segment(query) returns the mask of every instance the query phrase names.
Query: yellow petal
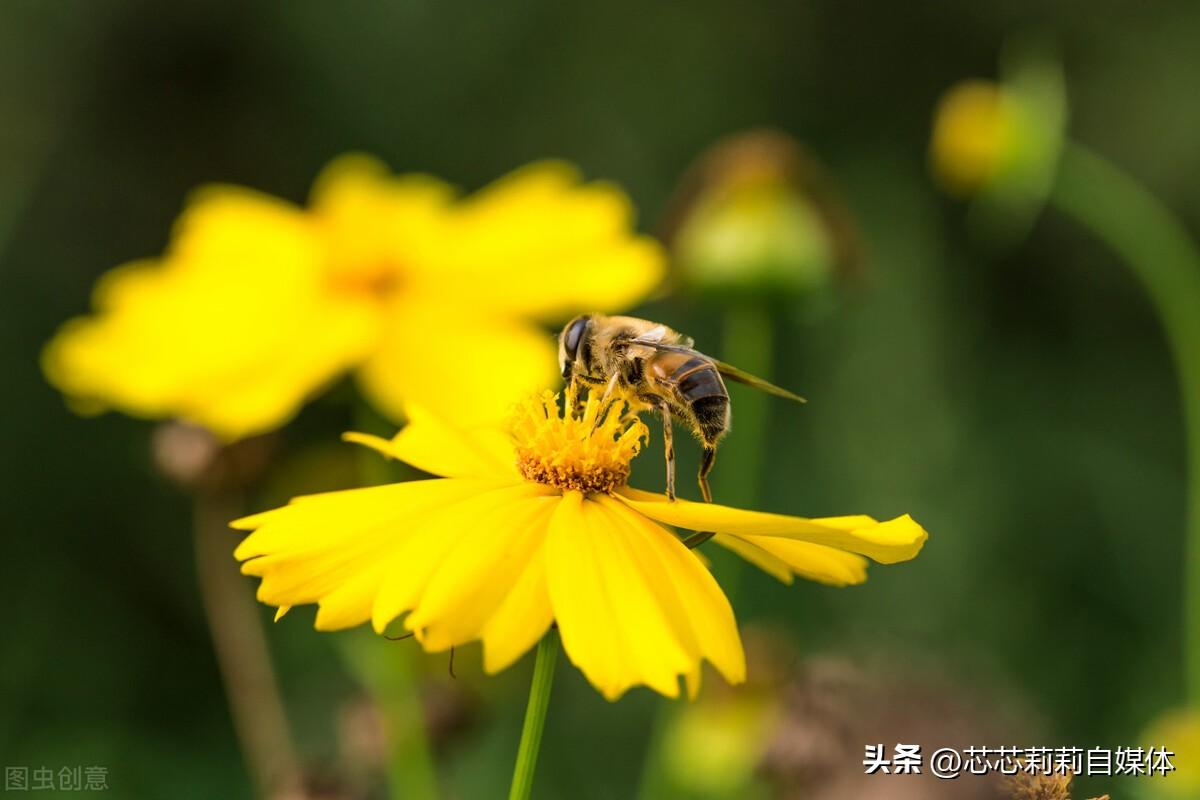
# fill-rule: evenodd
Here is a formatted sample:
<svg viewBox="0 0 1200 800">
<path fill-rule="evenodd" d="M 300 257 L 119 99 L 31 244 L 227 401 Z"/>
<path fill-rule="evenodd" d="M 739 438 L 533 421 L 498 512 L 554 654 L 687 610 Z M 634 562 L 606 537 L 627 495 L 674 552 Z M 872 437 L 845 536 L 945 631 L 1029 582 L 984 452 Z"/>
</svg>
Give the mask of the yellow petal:
<svg viewBox="0 0 1200 800">
<path fill-rule="evenodd" d="M 685 683 L 689 700 L 695 700 L 699 692 L 702 681 L 702 664 L 697 664 L 696 668 L 685 676 Z"/>
<path fill-rule="evenodd" d="M 323 631 L 338 630 L 357 626 L 370 619 L 373 603 L 378 592 L 381 579 L 381 569 L 376 565 L 366 565 L 358 574 L 347 576 L 343 583 L 319 599 L 318 610 L 314 624 L 315 629 Z"/>
<path fill-rule="evenodd" d="M 599 690 L 611 699 L 619 695 L 626 666 L 622 643 L 607 599 L 607 591 L 597 570 L 583 513 L 583 498 L 579 492 L 567 492 L 550 520 L 545 552 L 548 591 L 564 648 L 569 658 Z"/>
<path fill-rule="evenodd" d="M 294 332 L 289 351 L 272 344 L 263 350 L 263 360 L 254 365 L 250 374 L 241 373 L 213 381 L 208 392 L 198 393 L 194 401 L 184 401 L 174 416 L 204 426 L 229 441 L 273 429 L 289 421 L 306 402 L 362 359 L 377 336 L 378 321 L 373 310 L 365 308 L 338 307 L 335 303 L 317 304 L 307 313 L 293 321 Z"/>
<path fill-rule="evenodd" d="M 631 582 L 625 575 L 612 582 L 608 574 L 617 570 L 603 561 L 611 553 L 605 545 L 610 533 L 593 527 L 596 522 L 589 504 L 578 492 L 568 492 L 560 503 L 551 522 L 546 548 L 548 589 L 565 651 L 572 662 L 609 700 L 615 700 L 631 686 L 644 682 L 669 697 L 679 694 L 672 664 L 655 661 L 651 641 L 629 641 L 639 633 L 647 635 L 646 627 L 636 630 L 646 621 L 630 614 L 624 593 Z M 667 657 L 686 669 L 687 659 L 675 642 L 668 641 Z M 652 628 L 662 636 L 668 636 L 657 617 Z"/>
<path fill-rule="evenodd" d="M 43 366 L 49 380 L 68 395 L 142 417 L 176 417 L 195 422 L 230 440 L 269 429 L 285 422 L 311 394 L 364 356 L 378 336 L 379 315 L 375 307 L 327 293 L 319 243 L 302 212 L 282 202 L 244 190 L 212 187 L 198 195 L 181 218 L 167 258 L 121 267 L 99 282 L 94 297 L 95 314 L 68 322 L 44 351 Z"/>
<path fill-rule="evenodd" d="M 550 522 L 550 532 L 546 542 L 547 580 L 551 602 L 568 657 L 609 700 L 618 698 L 627 688 L 644 684 L 669 697 L 679 696 L 679 678 L 693 673 L 702 656 L 717 657 L 737 680 L 745 666 L 738 663 L 741 651 L 731 611 L 708 571 L 667 531 L 627 513 L 601 495 L 584 501 L 577 492 L 567 492 Z M 721 657 L 720 648 L 737 650 L 732 659 Z M 699 599 L 699 609 L 688 605 Z"/>
<path fill-rule="evenodd" d="M 365 392 L 377 407 L 397 420 L 402 419 L 408 404 L 431 409 L 465 427 L 504 422 L 517 402 L 555 382 L 555 343 L 551 335 L 523 323 L 494 318 L 486 310 L 462 306 L 452 293 L 422 296 L 409 293 L 391 309 L 390 323 L 378 350 L 363 366 L 358 375 Z"/>
<path fill-rule="evenodd" d="M 740 538 L 731 536 L 727 534 L 718 534 L 712 539 L 716 543 L 725 547 L 785 584 L 791 585 L 794 581 L 794 574 L 788 564 L 778 557 L 760 547 Z"/>
<path fill-rule="evenodd" d="M 512 510 L 471 526 L 447 554 L 433 574 L 418 604 L 405 621 L 406 628 L 421 631 L 426 650 L 439 651 L 477 639 L 482 629 L 513 590 L 534 554 L 541 550 L 546 534 L 549 517 L 561 499 L 557 496 L 534 496 L 524 500 Z"/>
<path fill-rule="evenodd" d="M 532 553 L 524 569 L 507 596 L 497 607 L 495 612 L 480 631 L 484 647 L 484 669 L 491 675 L 509 666 L 538 642 L 549 628 L 554 618 L 546 578 L 544 538 L 543 544 Z"/>
<path fill-rule="evenodd" d="M 880 563 L 895 563 L 911 559 L 918 554 L 927 538 L 925 530 L 907 515 L 883 522 L 864 516 L 838 517 L 811 519 L 744 510 L 715 504 L 696 503 L 684 500 L 669 501 L 663 496 L 626 488 L 617 496 L 634 510 L 662 523 L 694 530 L 708 530 L 740 537 L 776 537 L 826 546 L 866 556 Z"/>
<path fill-rule="evenodd" d="M 477 494 L 452 505 L 436 509 L 420 517 L 406 519 L 403 534 L 397 537 L 382 565 L 382 582 L 372 610 L 371 620 L 376 632 L 382 632 L 393 619 L 418 606 L 436 572 L 456 545 L 480 528 L 490 529 L 530 508 L 530 499 L 549 493 L 546 487 L 534 484 L 520 483 Z M 410 630 L 417 630 L 410 617 L 404 622 Z"/>
<path fill-rule="evenodd" d="M 729 683 L 739 683 L 745 680 L 745 658 L 732 609 L 726 596 L 698 553 L 688 550 L 672 533 L 607 496 L 597 496 L 597 502 L 617 517 L 623 519 L 630 529 L 642 532 L 635 543 L 649 561 L 648 578 L 663 591 L 672 588 L 684 613 L 676 618 L 691 628 L 691 638 L 699 645 L 699 655 L 712 663 Z M 697 664 L 695 679 L 698 688 L 699 674 Z"/>
<path fill-rule="evenodd" d="M 393 278 L 402 285 L 411 264 L 413 252 L 436 247 L 444 223 L 443 219 L 456 193 L 449 185 L 433 177 L 421 175 L 395 176 L 380 160 L 361 154 L 349 154 L 337 158 L 325 168 L 314 183 L 311 202 L 314 218 L 325 245 L 330 268 L 342 285 L 368 287 Z"/>
<path fill-rule="evenodd" d="M 263 577 L 257 594 L 263 602 L 282 607 L 317 602 L 322 604 L 319 627 L 340 627 L 365 621 L 388 559 L 406 539 L 416 521 L 437 510 L 452 507 L 505 485 L 475 480 L 438 479 L 301 497 L 284 507 L 236 521 L 234 527 L 254 530 L 235 550 L 235 557 L 244 561 L 243 572 Z"/>
<path fill-rule="evenodd" d="M 575 168 L 560 162 L 543 162 L 529 165 L 501 179 L 458 205 L 449 219 L 444 243 L 434 252 L 423 254 L 431 279 L 461 302 L 502 310 L 507 314 L 558 318 L 585 311 L 617 311 L 640 301 L 661 282 L 665 272 L 665 260 L 660 246 L 649 238 L 634 236 L 632 207 L 624 193 L 613 185 L 602 183 L 583 184 Z"/>
<path fill-rule="evenodd" d="M 858 555 L 829 547 L 774 537 L 737 537 L 720 534 L 713 538 L 716 543 L 729 549 L 785 583 L 792 584 L 794 575 L 833 586 L 844 586 L 864 583 L 867 577 L 867 560 Z"/>
<path fill-rule="evenodd" d="M 386 456 L 397 459 L 426 472 L 445 477 L 490 477 L 502 475 L 517 475 L 515 455 L 510 437 L 501 429 L 494 427 L 476 428 L 468 431 L 453 425 L 418 405 L 408 404 L 406 408 L 408 424 L 391 439 L 358 433 L 345 433 L 342 439 L 370 447 Z"/>
<path fill-rule="evenodd" d="M 373 508 L 369 496 L 347 504 L 344 498 L 295 504 L 268 514 L 261 528 L 245 540 L 234 555 L 247 560 L 242 569 L 244 573 L 263 577 L 257 593 L 261 601 L 274 605 L 296 605 L 320 601 L 343 586 L 366 574 L 376 581 L 388 558 L 404 540 L 412 519 L 420 520 L 424 515 L 465 502 L 479 494 L 491 491 L 491 487 L 469 486 L 450 481 L 440 481 L 435 485 L 422 486 L 404 498 L 388 492 L 399 501 L 390 508 Z"/>
<path fill-rule="evenodd" d="M 285 547 L 296 547 L 310 538 L 324 542 L 336 542 L 349 536 L 337 522 L 348 522 L 350 526 L 374 525 L 385 520 L 400 519 L 499 485 L 499 481 L 431 479 L 299 496 L 291 500 L 288 505 L 235 520 L 229 524 L 235 529 L 255 531 L 242 542 L 235 551 L 235 557 L 242 560 Z"/>
</svg>

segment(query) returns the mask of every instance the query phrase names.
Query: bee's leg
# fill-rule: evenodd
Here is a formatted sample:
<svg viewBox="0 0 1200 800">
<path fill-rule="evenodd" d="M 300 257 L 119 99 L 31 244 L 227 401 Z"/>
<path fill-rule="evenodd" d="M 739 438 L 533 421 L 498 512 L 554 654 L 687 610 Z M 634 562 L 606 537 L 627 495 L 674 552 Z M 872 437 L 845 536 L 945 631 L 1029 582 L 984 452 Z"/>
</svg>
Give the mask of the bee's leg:
<svg viewBox="0 0 1200 800">
<path fill-rule="evenodd" d="M 585 401 L 583 394 L 579 389 L 582 387 L 586 387 L 590 393 L 594 387 L 605 383 L 604 379 L 595 377 L 578 371 L 573 371 L 571 377 L 571 383 L 575 388 L 575 401 L 574 406 L 571 410 L 572 414 L 577 414 L 582 410 Z"/>
<path fill-rule="evenodd" d="M 564 406 L 570 399 L 572 407 L 566 410 L 569 414 L 573 416 L 578 413 L 582 405 L 580 387 L 588 385 L 584 379 L 577 373 L 573 373 L 570 379 L 567 392 L 564 397 Z"/>
<path fill-rule="evenodd" d="M 608 382 L 604 392 L 601 398 L 601 406 L 605 405 L 611 397 L 616 387 L 620 376 L 619 372 L 614 372 L 612 376 Z"/>
<path fill-rule="evenodd" d="M 655 395 L 649 394 L 638 394 L 638 400 L 660 413 L 663 427 L 664 445 L 666 468 L 666 493 L 668 500 L 673 502 L 676 498 L 675 487 L 676 464 L 673 437 L 672 416 L 668 405 Z"/>
<path fill-rule="evenodd" d="M 706 503 L 712 503 L 712 496 L 707 477 L 715 463 L 716 447 L 705 445 L 703 451 L 701 463 L 698 475 L 698 480 L 703 497 Z M 711 531 L 697 531 L 683 540 L 684 545 L 691 550 L 706 542 L 715 534 Z"/>
<path fill-rule="evenodd" d="M 666 466 L 666 493 L 668 500 L 672 502 L 676 499 L 675 484 L 676 466 L 671 413 L 666 403 L 659 403 L 659 409 L 661 414 L 664 439 L 664 447 Z"/>
<path fill-rule="evenodd" d="M 698 474 L 698 482 L 704 499 L 706 503 L 712 503 L 712 496 L 708 480 L 708 476 L 715 464 L 716 452 L 716 448 L 712 446 L 704 445 L 701 463 Z"/>
<path fill-rule="evenodd" d="M 593 431 L 601 425 L 606 418 L 610 408 L 607 404 L 616 388 L 619 378 L 619 374 L 615 371 L 608 383 L 600 401 L 600 406 L 595 420 L 593 426 Z"/>
</svg>

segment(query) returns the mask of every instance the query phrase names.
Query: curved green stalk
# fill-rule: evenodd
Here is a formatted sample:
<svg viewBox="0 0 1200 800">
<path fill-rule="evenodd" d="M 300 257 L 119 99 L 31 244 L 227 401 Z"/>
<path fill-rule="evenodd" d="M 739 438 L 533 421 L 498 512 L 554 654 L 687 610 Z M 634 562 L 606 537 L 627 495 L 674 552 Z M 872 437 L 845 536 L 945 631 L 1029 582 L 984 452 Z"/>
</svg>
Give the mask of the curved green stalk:
<svg viewBox="0 0 1200 800">
<path fill-rule="evenodd" d="M 1171 212 L 1137 183 L 1100 156 L 1079 145 L 1068 145 L 1064 152 L 1057 182 L 1050 198 L 1053 204 L 1090 229 L 1124 260 L 1144 286 L 1160 318 L 1179 377 L 1186 442 L 1186 529 L 1184 621 L 1185 684 L 1189 703 L 1200 706 L 1200 251 Z"/>
<path fill-rule="evenodd" d="M 256 795 L 265 798 L 282 796 L 300 792 L 302 776 L 260 618 L 260 611 L 250 588 L 230 556 L 237 538 L 227 523 L 244 511 L 234 492 L 199 489 L 195 495 L 194 529 L 196 566 L 200 593 L 236 734 Z"/>
<path fill-rule="evenodd" d="M 760 498 L 766 456 L 769 448 L 767 443 L 770 403 L 779 401 L 760 391 L 747 390 L 739 392 L 732 409 L 732 431 L 722 446 L 714 473 L 720 476 L 713 481 L 719 486 L 714 492 L 717 502 L 747 508 L 755 508 Z M 772 380 L 773 332 L 771 315 L 761 302 L 748 301 L 728 306 L 723 315 L 721 359 L 765 380 Z M 727 595 L 734 597 L 743 569 L 743 561 L 734 557 L 724 565 L 722 584 Z"/>
<path fill-rule="evenodd" d="M 509 796 L 510 800 L 527 800 L 530 796 L 553 681 L 558 649 L 558 633 L 552 629 L 546 633 L 538 645 L 533 675 L 524 723 Z"/>
<path fill-rule="evenodd" d="M 726 447 L 723 482 L 724 494 L 729 495 L 721 502 L 752 508 L 758 499 L 766 445 L 769 402 L 780 402 L 760 391 L 751 390 L 740 393 L 734 410 L 733 423 L 736 427 Z M 773 335 L 771 314 L 759 302 L 729 306 L 724 314 L 721 359 L 765 380 L 771 380 Z"/>
</svg>

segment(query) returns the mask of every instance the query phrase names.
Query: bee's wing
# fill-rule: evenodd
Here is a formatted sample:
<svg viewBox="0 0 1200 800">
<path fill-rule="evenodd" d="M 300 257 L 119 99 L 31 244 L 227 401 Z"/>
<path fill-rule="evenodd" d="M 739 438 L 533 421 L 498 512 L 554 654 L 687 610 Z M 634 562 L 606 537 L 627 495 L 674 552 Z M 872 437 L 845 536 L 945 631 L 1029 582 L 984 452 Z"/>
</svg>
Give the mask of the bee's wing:
<svg viewBox="0 0 1200 800">
<path fill-rule="evenodd" d="M 713 362 L 719 373 L 725 377 L 772 395 L 802 403 L 806 403 L 807 399 L 742 370 L 734 366 L 707 356 L 703 356 Z M 662 351 L 702 355 L 690 347 L 673 344 L 669 344 L 645 338 L 632 339 L 633 344 L 641 345 Z"/>
<path fill-rule="evenodd" d="M 682 352 L 691 350 L 695 340 L 677 333 L 663 325 L 658 325 L 628 340 L 631 344 L 635 344 Z M 670 336 L 671 341 L 664 341 Z"/>
<path fill-rule="evenodd" d="M 720 374 L 730 379 L 770 394 L 801 403 L 808 402 L 805 398 L 773 384 L 726 363 L 713 359 Z"/>
</svg>

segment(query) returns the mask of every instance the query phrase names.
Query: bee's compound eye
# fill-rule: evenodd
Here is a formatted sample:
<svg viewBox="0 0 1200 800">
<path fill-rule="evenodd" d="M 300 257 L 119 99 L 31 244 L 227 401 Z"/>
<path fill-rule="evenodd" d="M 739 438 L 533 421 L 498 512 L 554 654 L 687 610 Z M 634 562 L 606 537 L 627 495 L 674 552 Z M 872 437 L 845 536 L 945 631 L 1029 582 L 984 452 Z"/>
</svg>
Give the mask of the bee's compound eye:
<svg viewBox="0 0 1200 800">
<path fill-rule="evenodd" d="M 590 319 L 586 317 L 580 317 L 570 323 L 564 332 L 563 337 L 563 344 L 564 352 L 568 360 L 574 360 L 577 354 L 580 342 L 587 327 Z"/>
</svg>

